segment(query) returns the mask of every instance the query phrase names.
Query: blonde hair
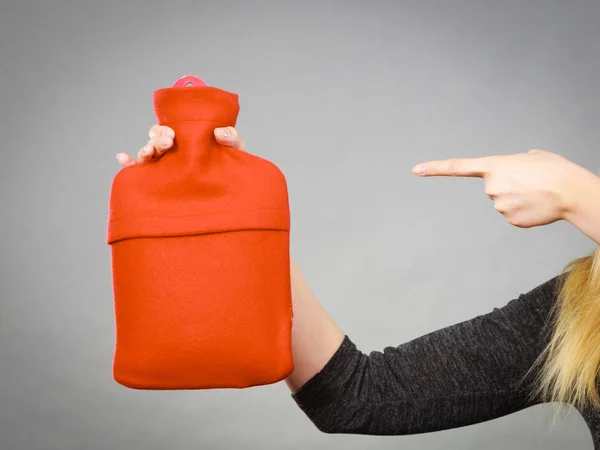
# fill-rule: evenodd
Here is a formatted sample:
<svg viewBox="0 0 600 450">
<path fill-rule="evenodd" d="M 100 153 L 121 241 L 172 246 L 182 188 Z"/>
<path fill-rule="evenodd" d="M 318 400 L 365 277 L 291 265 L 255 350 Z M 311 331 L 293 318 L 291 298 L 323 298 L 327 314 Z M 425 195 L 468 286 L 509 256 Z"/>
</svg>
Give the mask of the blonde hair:
<svg viewBox="0 0 600 450">
<path fill-rule="evenodd" d="M 549 342 L 532 367 L 540 367 L 532 393 L 531 398 L 541 399 L 546 402 L 556 402 L 559 410 L 568 403 L 581 411 L 594 407 L 600 412 L 600 395 L 598 391 L 598 384 L 600 369 L 600 246 L 591 255 L 573 260 L 565 268 L 559 279 L 559 290 L 548 321 L 546 325 L 552 327 L 552 334 Z"/>
</svg>

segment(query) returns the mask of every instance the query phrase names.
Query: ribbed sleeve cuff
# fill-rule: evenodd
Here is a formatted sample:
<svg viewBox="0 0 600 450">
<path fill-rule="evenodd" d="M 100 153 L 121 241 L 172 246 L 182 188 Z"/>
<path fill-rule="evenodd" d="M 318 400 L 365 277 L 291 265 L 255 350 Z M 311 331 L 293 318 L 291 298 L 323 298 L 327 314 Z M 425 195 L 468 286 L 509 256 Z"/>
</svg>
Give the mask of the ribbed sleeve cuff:
<svg viewBox="0 0 600 450">
<path fill-rule="evenodd" d="M 335 401 L 344 385 L 344 380 L 353 372 L 353 368 L 360 355 L 356 346 L 346 335 L 339 348 L 325 365 L 322 370 L 315 375 L 300 388 L 292 397 L 301 409 L 305 411 L 313 410 Z"/>
</svg>

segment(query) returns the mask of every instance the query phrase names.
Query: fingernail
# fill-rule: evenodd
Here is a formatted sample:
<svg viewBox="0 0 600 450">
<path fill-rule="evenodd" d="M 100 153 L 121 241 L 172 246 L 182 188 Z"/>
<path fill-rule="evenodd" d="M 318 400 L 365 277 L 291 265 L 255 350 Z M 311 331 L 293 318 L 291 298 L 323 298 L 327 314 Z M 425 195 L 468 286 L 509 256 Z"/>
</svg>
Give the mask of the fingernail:
<svg viewBox="0 0 600 450">
<path fill-rule="evenodd" d="M 163 136 L 160 141 L 161 145 L 165 147 L 171 144 L 171 139 L 169 137 L 165 136 Z"/>
<path fill-rule="evenodd" d="M 174 138 L 174 131 L 170 129 L 163 129 L 162 134 L 163 136 L 167 136 L 173 138 Z"/>
<path fill-rule="evenodd" d="M 219 129 L 219 134 L 224 138 L 228 138 L 229 136 L 229 130 L 226 128 L 223 128 Z"/>
<path fill-rule="evenodd" d="M 145 145 L 142 150 L 142 153 L 147 154 L 151 152 L 151 148 L 150 145 Z"/>
<path fill-rule="evenodd" d="M 423 166 L 417 166 L 413 168 L 413 173 L 417 175 L 421 175 L 424 174 L 425 170 Z"/>
</svg>

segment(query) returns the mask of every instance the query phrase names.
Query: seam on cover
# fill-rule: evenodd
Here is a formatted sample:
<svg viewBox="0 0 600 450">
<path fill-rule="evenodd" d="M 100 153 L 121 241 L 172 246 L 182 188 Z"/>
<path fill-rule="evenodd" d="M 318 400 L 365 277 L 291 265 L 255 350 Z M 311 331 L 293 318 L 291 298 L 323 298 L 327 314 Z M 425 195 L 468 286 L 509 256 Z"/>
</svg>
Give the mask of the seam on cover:
<svg viewBox="0 0 600 450">
<path fill-rule="evenodd" d="M 107 237 L 107 243 L 111 244 L 122 240 L 145 237 L 154 237 L 185 236 L 224 233 L 235 231 L 254 230 L 290 231 L 289 218 L 282 219 L 282 215 L 289 216 L 289 211 L 285 209 L 249 209 L 247 210 L 208 212 L 205 213 L 173 216 L 147 216 L 143 215 L 124 218 L 115 218 L 111 216 L 108 222 Z M 221 217 L 233 219 L 233 223 L 227 226 L 210 226 L 206 227 L 194 225 L 198 220 L 213 220 Z M 144 225 L 144 221 L 160 225 L 161 220 L 165 228 L 160 231 L 149 231 Z M 186 220 L 192 221 L 192 225 L 181 227 L 176 225 L 173 229 L 173 221 Z M 266 215 L 264 222 L 261 218 L 261 213 Z M 248 216 L 252 218 L 249 222 L 244 218 Z M 239 216 L 240 222 L 232 216 Z M 256 225 L 255 220 L 264 224 Z"/>
<path fill-rule="evenodd" d="M 156 219 L 168 219 L 189 218 L 205 216 L 214 215 L 229 214 L 234 212 L 232 211 L 219 211 L 215 212 L 199 213 L 184 215 L 170 216 L 148 216 L 144 215 L 138 216 L 130 216 L 126 219 L 122 218 L 111 218 L 110 221 L 112 223 L 134 220 L 143 219 L 149 220 Z M 236 212 L 244 213 L 253 212 L 283 212 L 287 214 L 287 209 L 250 209 L 248 210 L 237 210 Z"/>
<path fill-rule="evenodd" d="M 234 233 L 244 231 L 268 231 L 285 233 L 289 233 L 288 229 L 276 227 L 258 227 L 254 228 L 248 227 L 238 227 L 236 228 L 221 230 L 196 232 L 189 231 L 173 233 L 140 235 L 134 235 L 116 238 L 110 241 L 109 245 L 122 241 L 135 239 L 150 238 L 172 238 L 194 236 L 200 236 L 218 234 Z"/>
</svg>

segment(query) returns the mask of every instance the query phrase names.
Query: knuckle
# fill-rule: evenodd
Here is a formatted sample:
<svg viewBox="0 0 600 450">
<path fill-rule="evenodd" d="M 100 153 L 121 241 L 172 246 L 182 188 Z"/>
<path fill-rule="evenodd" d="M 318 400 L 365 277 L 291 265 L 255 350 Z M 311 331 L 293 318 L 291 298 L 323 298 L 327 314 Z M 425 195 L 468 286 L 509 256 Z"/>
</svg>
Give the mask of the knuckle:
<svg viewBox="0 0 600 450">
<path fill-rule="evenodd" d="M 507 215 L 514 215 L 511 213 L 514 213 L 514 209 L 511 204 L 504 201 L 495 200 L 494 205 L 495 209 L 502 214 L 506 216 Z"/>
<path fill-rule="evenodd" d="M 512 215 L 506 219 L 512 225 L 521 228 L 530 228 L 531 224 L 527 223 L 523 218 L 518 215 Z"/>
<path fill-rule="evenodd" d="M 227 137 L 226 135 L 227 140 L 233 143 L 237 142 L 239 139 L 239 135 L 236 129 L 235 128 L 231 126 L 227 126 L 225 129 L 227 133 Z"/>
<path fill-rule="evenodd" d="M 153 149 L 150 144 L 147 144 L 141 148 L 138 153 L 138 157 L 139 159 L 143 159 L 147 158 L 152 154 L 153 150 Z"/>
<path fill-rule="evenodd" d="M 161 126 L 161 136 L 165 136 L 170 138 L 174 138 L 175 134 L 174 130 L 171 128 L 167 126 Z"/>
<path fill-rule="evenodd" d="M 165 135 L 161 137 L 160 142 L 160 147 L 164 149 L 168 148 L 172 145 L 173 141 L 171 137 L 166 135 Z"/>
</svg>

